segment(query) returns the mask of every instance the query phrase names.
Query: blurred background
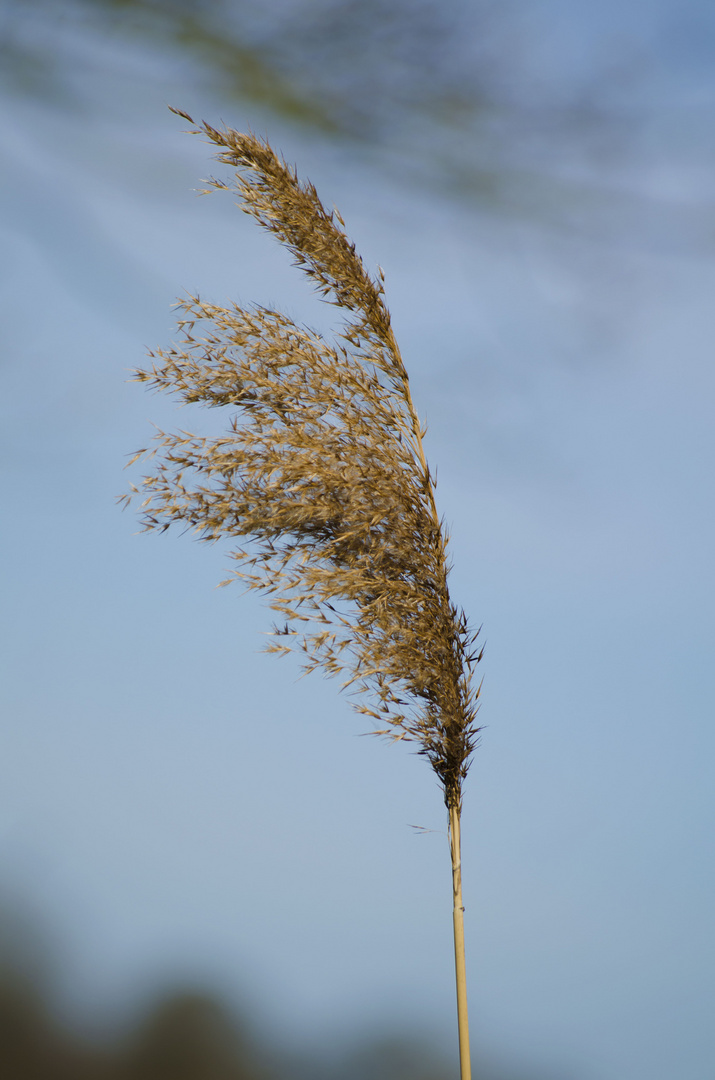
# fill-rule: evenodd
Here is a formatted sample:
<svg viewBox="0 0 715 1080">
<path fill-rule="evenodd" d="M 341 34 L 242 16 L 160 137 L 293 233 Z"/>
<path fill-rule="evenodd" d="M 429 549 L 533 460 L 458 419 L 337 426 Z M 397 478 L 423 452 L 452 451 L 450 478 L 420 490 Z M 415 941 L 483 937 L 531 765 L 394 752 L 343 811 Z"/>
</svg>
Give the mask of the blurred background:
<svg viewBox="0 0 715 1080">
<path fill-rule="evenodd" d="M 335 324 L 277 244 L 224 196 L 193 197 L 213 168 L 209 147 L 165 106 L 263 135 L 341 212 L 368 268 L 385 267 L 388 302 L 410 374 L 451 539 L 453 597 L 484 630 L 483 738 L 467 784 L 463 829 L 468 974 L 476 1076 L 489 1080 L 711 1080 L 714 1053 L 713 812 L 713 335 L 715 319 L 715 9 L 705 0 L 511 0 L 206 0 L 3 0 L 0 10 L 2 249 L 3 672 L 0 771 L 0 1054 L 18 1078 L 442 1080 L 457 1073 L 448 851 L 444 807 L 429 768 L 407 748 L 359 737 L 364 727 L 336 686 L 259 652 L 272 619 L 256 598 L 213 588 L 226 574 L 227 554 L 181 535 L 147 536 L 114 501 L 140 473 L 122 467 L 159 427 L 219 431 L 225 418 L 175 408 L 127 381 L 147 349 L 173 339 L 172 301 L 186 289 L 216 301 L 271 304 L 323 331 Z"/>
</svg>

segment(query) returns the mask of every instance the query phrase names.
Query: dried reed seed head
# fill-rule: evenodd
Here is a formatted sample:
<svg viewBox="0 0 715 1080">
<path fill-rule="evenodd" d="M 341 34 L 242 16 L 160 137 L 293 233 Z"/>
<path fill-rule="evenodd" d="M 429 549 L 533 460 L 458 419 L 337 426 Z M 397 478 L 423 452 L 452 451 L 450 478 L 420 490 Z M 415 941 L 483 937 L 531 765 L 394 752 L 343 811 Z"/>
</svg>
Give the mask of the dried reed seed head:
<svg viewBox="0 0 715 1080">
<path fill-rule="evenodd" d="M 222 149 L 217 158 L 238 170 L 234 185 L 243 207 L 293 252 L 296 262 L 345 315 L 345 325 L 333 344 L 270 308 L 221 307 L 190 296 L 179 303 L 182 344 L 150 354 L 152 366 L 137 373 L 137 379 L 188 401 L 235 409 L 226 434 L 213 440 L 185 432 L 157 434 L 154 449 L 139 452 L 154 459 L 154 469 L 127 498 L 143 494 L 142 517 L 147 530 L 183 523 L 205 540 L 240 539 L 233 576 L 271 596 L 270 606 L 281 617 L 268 652 L 302 652 L 304 670 L 347 675 L 342 685 L 357 694 L 369 693 L 373 704 L 355 703 L 354 708 L 376 721 L 376 733 L 416 742 L 442 781 L 448 805 L 457 805 L 479 729 L 476 724 L 479 690 L 472 687 L 472 668 L 481 658 L 463 612 L 452 605 L 447 584 L 446 535 L 435 508 L 433 484 L 422 450 L 422 430 L 411 399 L 407 376 L 391 327 L 381 282 L 372 281 L 349 240 L 323 207 L 312 184 L 301 185 L 295 173 L 256 137 L 202 125 L 196 129 Z"/>
</svg>

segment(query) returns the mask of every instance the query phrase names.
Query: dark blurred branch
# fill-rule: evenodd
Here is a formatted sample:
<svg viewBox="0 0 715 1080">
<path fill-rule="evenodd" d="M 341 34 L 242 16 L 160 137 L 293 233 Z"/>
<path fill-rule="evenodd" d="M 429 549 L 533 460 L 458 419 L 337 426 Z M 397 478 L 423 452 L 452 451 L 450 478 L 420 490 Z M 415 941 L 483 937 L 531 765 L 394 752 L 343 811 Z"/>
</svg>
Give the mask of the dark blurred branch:
<svg viewBox="0 0 715 1080">
<path fill-rule="evenodd" d="M 26 73 L 44 67 L 47 79 L 60 83 L 69 72 L 62 69 L 62 37 L 52 32 L 93 31 L 104 36 L 132 38 L 195 60 L 212 88 L 222 95 L 236 96 L 260 103 L 289 120 L 351 139 L 372 141 L 384 137 L 398 116 L 429 112 L 442 120 L 484 109 L 491 89 L 481 73 L 483 64 L 457 54 L 465 29 L 453 4 L 440 5 L 433 0 L 292 0 L 275 0 L 269 5 L 243 0 L 73 0 L 7 0 L 2 31 L 3 67 L 18 89 L 30 88 Z M 483 3 L 485 20 L 493 18 Z"/>
<path fill-rule="evenodd" d="M 0 8 L 0 79 L 8 97 L 34 98 L 45 110 L 74 108 L 92 120 L 93 158 L 102 163 L 111 80 L 131 86 L 144 78 L 174 84 L 177 71 L 187 93 L 170 104 L 191 109 L 198 85 L 254 114 L 247 119 L 255 126 L 271 116 L 341 147 L 346 162 L 367 161 L 405 190 L 409 187 L 437 201 L 587 240 L 589 244 L 644 248 L 681 257 L 711 257 L 714 238 L 710 196 L 666 197 L 648 191 L 648 166 L 637 145 L 641 123 L 653 119 L 652 106 L 630 105 L 649 65 L 631 47 L 609 41 L 610 55 L 590 64 L 590 74 L 578 74 L 568 60 L 545 73 L 534 61 L 539 32 L 558 31 L 529 0 L 210 0 L 7 0 Z M 116 284 L 91 251 L 95 228 L 90 229 L 68 186 L 50 184 L 46 158 L 33 173 L 32 158 L 13 159 L 10 145 L 8 189 L 22 205 L 8 214 L 8 228 L 38 237 L 45 255 L 62 266 L 64 282 L 91 266 L 79 292 L 119 309 Z M 117 250 L 111 272 L 136 293 L 142 267 L 121 270 L 131 253 Z M 84 258 L 70 261 L 58 229 L 70 226 Z M 48 228 L 37 224 L 58 203 Z M 26 192 L 41 188 L 43 193 L 31 203 Z M 11 100 L 5 112 L 12 122 Z"/>
<path fill-rule="evenodd" d="M 1 43 L 0 66 L 15 92 L 34 93 L 48 102 L 70 101 L 77 62 L 72 38 L 89 34 L 111 42 L 141 43 L 166 58 L 191 62 L 194 76 L 222 97 L 251 102 L 305 129 L 389 156 L 398 155 L 443 183 L 442 194 L 490 206 L 492 190 L 505 178 L 511 191 L 523 167 L 548 175 L 552 155 L 543 148 L 617 140 L 623 129 L 623 109 L 606 108 L 600 93 L 604 84 L 571 86 L 566 94 L 523 75 L 529 48 L 522 7 L 479 0 L 276 0 L 268 4 L 245 0 L 6 0 Z"/>
</svg>

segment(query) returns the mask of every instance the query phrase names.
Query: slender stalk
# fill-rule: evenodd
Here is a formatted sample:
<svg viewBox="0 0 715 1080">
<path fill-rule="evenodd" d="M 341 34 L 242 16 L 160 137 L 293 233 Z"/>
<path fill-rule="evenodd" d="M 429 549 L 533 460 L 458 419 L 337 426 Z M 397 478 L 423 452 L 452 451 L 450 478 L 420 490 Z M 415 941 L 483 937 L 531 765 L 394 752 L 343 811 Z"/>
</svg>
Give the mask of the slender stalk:
<svg viewBox="0 0 715 1080">
<path fill-rule="evenodd" d="M 458 1028 L 461 1080 L 471 1080 L 471 1067 L 469 1037 L 464 930 L 464 910 L 462 896 L 461 855 L 461 807 L 459 802 L 453 802 L 449 809 L 449 832 L 453 887 L 453 919 L 456 981 Z"/>
</svg>

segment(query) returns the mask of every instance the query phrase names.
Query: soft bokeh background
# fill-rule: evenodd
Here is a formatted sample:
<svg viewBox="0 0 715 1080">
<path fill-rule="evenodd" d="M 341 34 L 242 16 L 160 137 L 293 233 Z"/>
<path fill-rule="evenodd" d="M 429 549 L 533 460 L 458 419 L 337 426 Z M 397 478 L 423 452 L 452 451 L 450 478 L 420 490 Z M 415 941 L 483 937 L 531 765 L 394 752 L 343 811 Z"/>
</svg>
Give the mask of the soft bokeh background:
<svg viewBox="0 0 715 1080">
<path fill-rule="evenodd" d="M 130 1030 L 161 997 L 186 986 L 224 1001 L 274 1053 L 314 1059 L 396 1035 L 455 1065 L 449 862 L 441 795 L 423 760 L 370 738 L 336 686 L 259 652 L 271 614 L 236 588 L 215 591 L 229 560 L 183 535 L 144 536 L 114 502 L 130 480 L 122 465 L 150 436 L 153 424 L 215 430 L 220 418 L 175 409 L 126 380 L 149 348 L 173 337 L 172 300 L 186 288 L 213 299 L 276 304 L 298 320 L 329 328 L 332 310 L 317 302 L 285 253 L 226 197 L 192 197 L 212 167 L 209 149 L 165 105 L 263 134 L 340 210 L 368 268 L 385 267 L 389 305 L 409 369 L 452 542 L 452 591 L 486 639 L 482 720 L 487 726 L 467 786 L 463 834 L 470 1005 L 478 1075 L 603 1080 L 711 1080 L 714 1053 L 713 814 L 713 510 L 715 270 L 715 9 L 705 0 L 450 2 L 75 0 L 5 0 L 1 13 L 3 578 L 0 869 L 6 964 L 45 993 L 56 1022 L 92 1038 Z M 333 1069 L 331 1076 L 416 1076 L 388 1054 Z"/>
</svg>

